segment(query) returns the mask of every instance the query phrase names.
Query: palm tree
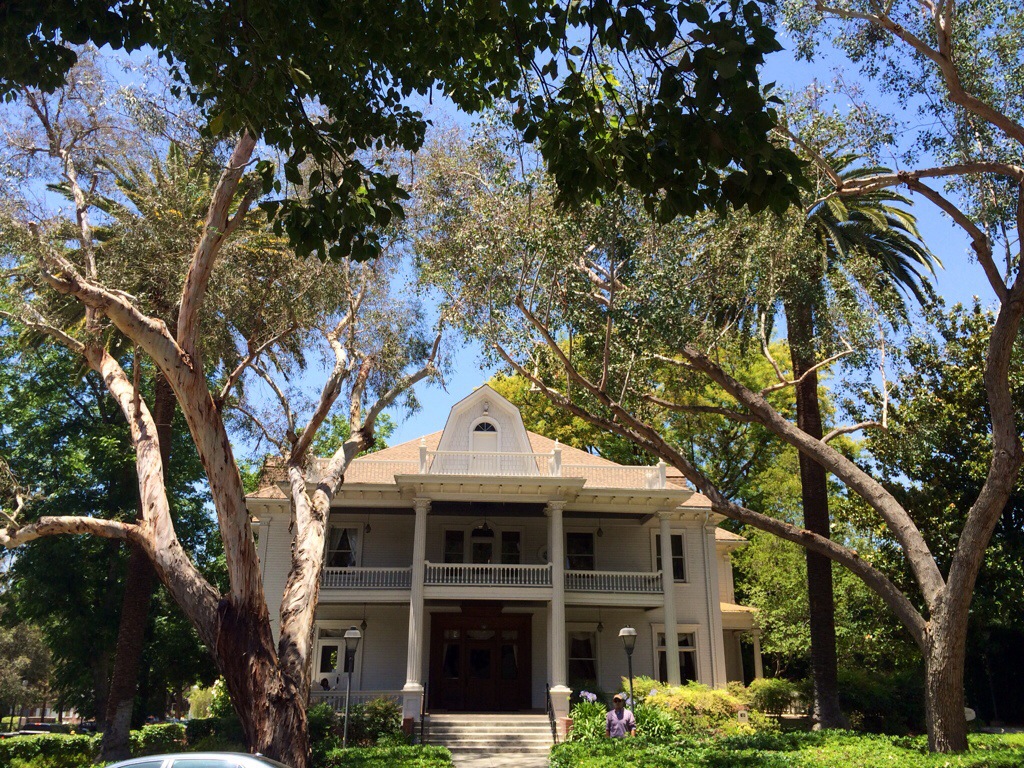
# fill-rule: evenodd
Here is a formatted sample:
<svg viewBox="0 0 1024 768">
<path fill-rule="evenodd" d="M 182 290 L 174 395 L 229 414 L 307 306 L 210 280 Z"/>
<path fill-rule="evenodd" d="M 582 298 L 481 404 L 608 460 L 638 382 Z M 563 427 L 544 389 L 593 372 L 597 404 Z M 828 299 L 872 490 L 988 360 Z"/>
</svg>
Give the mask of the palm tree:
<svg viewBox="0 0 1024 768">
<path fill-rule="evenodd" d="M 799 256 L 782 301 L 787 326 L 795 390 L 797 426 L 815 439 L 824 437 L 818 390 L 816 337 L 829 277 L 850 274 L 842 268 L 857 254 L 868 258 L 876 264 L 880 280 L 923 303 L 923 283 L 940 261 L 921 243 L 915 217 L 907 209 L 912 202 L 889 188 L 850 199 L 832 193 L 809 207 L 804 220 L 804 233 L 814 246 Z M 824 556 L 806 551 L 815 722 L 820 728 L 849 727 L 839 704 L 834 606 L 831 561 Z M 804 526 L 821 536 L 830 537 L 827 479 L 824 468 L 802 453 L 799 458 Z M 857 156 L 849 155 L 829 158 L 843 182 L 888 170 L 880 168 L 853 167 Z"/>
</svg>

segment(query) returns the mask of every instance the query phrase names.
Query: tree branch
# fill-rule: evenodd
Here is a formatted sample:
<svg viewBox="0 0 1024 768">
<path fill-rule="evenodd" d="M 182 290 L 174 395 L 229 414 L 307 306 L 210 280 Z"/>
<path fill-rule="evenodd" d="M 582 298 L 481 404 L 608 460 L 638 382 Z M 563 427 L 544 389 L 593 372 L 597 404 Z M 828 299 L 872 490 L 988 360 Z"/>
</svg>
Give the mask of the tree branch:
<svg viewBox="0 0 1024 768">
<path fill-rule="evenodd" d="M 685 405 L 666 400 L 651 394 L 644 394 L 643 399 L 656 405 L 673 411 L 697 414 L 720 415 L 737 422 L 756 423 L 757 421 L 753 416 L 722 407 L 715 406 Z"/>
<path fill-rule="evenodd" d="M 221 246 L 229 233 L 229 210 L 245 168 L 255 149 L 256 139 L 246 130 L 239 139 L 229 160 L 221 175 L 210 202 L 203 233 L 194 250 L 190 266 L 183 287 L 177 325 L 177 343 L 190 357 L 197 357 L 197 340 L 199 329 L 201 309 L 212 270 Z M 238 210 L 243 216 L 245 210 Z"/>
</svg>

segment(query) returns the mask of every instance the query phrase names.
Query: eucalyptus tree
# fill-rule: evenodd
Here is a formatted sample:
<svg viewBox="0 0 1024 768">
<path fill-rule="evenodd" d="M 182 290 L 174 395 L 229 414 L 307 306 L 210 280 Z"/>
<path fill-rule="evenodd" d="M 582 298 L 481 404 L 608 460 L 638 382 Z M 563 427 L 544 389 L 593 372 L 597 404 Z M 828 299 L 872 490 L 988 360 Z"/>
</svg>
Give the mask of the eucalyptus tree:
<svg viewBox="0 0 1024 768">
<path fill-rule="evenodd" d="M 400 214 L 405 191 L 398 177 L 369 159 L 364 150 L 381 145 L 413 151 L 421 146 L 428 122 L 415 104 L 439 93 L 464 112 L 475 113 L 502 99 L 516 103 L 516 128 L 538 146 L 567 199 L 585 199 L 623 184 L 641 189 L 650 204 L 670 215 L 698 210 L 723 200 L 779 208 L 796 197 L 790 175 L 799 169 L 793 154 L 769 140 L 777 116 L 758 79 L 758 67 L 779 45 L 757 2 L 664 0 L 558 2 L 554 0 L 432 0 L 416 4 L 395 0 L 337 5 L 310 0 L 258 0 L 240 5 L 196 2 L 113 3 L 108 0 L 61 1 L 11 7 L 0 20 L 0 94 L 6 101 L 26 86 L 50 92 L 64 83 L 77 55 L 73 45 L 154 50 L 174 78 L 178 91 L 193 100 L 214 135 L 246 135 L 282 152 L 284 181 L 267 155 L 257 169 L 262 191 L 278 206 L 280 226 L 303 255 L 317 249 L 322 255 L 368 257 L 377 252 L 376 226 Z M 643 99 L 634 98 L 636 82 L 654 83 Z M 246 141 L 239 146 L 247 161 L 253 150 Z M 296 196 L 289 185 L 302 186 L 306 194 Z"/>
<path fill-rule="evenodd" d="M 486 138 L 442 153 L 434 168 L 419 167 L 423 208 L 418 246 L 433 282 L 449 297 L 469 331 L 485 338 L 494 354 L 560 407 L 591 423 L 625 437 L 674 466 L 708 498 L 715 512 L 797 543 L 848 568 L 878 594 L 913 639 L 925 659 L 929 744 L 933 750 L 949 751 L 966 745 L 963 706 L 963 644 L 971 595 L 960 593 L 963 575 L 954 561 L 948 582 L 913 517 L 885 485 L 831 443 L 835 437 L 867 424 L 836 426 L 819 440 L 799 428 L 778 394 L 793 387 L 797 379 L 779 365 L 776 382 L 765 387 L 724 365 L 718 349 L 741 328 L 749 338 L 760 308 L 775 304 L 788 255 L 804 236 L 803 226 L 766 226 L 752 218 L 739 217 L 723 228 L 701 219 L 656 227 L 626 195 L 571 216 L 554 208 L 551 185 L 541 174 L 522 173 L 517 163 L 501 156 L 501 142 Z M 716 411 L 733 419 L 753 421 L 824 467 L 877 514 L 876 524 L 896 543 L 914 579 L 907 592 L 849 545 L 737 503 L 714 484 L 665 428 L 664 412 L 695 410 L 702 406 L 664 389 L 666 367 L 682 382 L 714 383 L 730 400 Z M 872 347 L 879 323 L 870 313 L 843 312 L 839 349 L 816 363 L 819 371 L 841 359 L 878 364 L 886 346 Z M 969 518 L 957 543 L 965 564 L 979 564 L 988 541 Z M 857 258 L 846 267 L 878 276 L 877 264 Z M 993 488 L 982 487 L 975 503 L 987 509 Z M 882 421 L 885 397 L 880 394 L 871 422 Z M 993 461 L 998 468 L 1003 460 L 997 443 Z M 864 296 L 847 292 L 846 301 L 860 301 Z M 647 409 L 652 402 L 662 405 L 662 413 Z M 1007 479 L 997 471 L 997 487 Z"/>
<path fill-rule="evenodd" d="M 256 201 L 260 180 L 246 167 L 256 141 L 244 133 L 229 151 L 213 146 L 218 171 L 210 176 L 208 162 L 192 167 L 181 158 L 140 171 L 139 153 L 122 152 L 126 132 L 122 114 L 103 102 L 110 97 L 85 70 L 68 89 L 52 96 L 30 91 L 7 122 L 9 169 L 22 169 L 27 183 L 8 188 L 3 210 L 5 257 L 3 316 L 12 328 L 49 338 L 96 373 L 123 418 L 132 445 L 141 514 L 135 522 L 90 515 L 34 515 L 31 504 L 19 513 L 7 510 L 0 540 L 9 549 L 48 535 L 85 534 L 138 545 L 215 660 L 236 705 L 249 747 L 302 768 L 309 757 L 305 709 L 309 688 L 309 658 L 328 510 L 352 457 L 373 445 L 375 422 L 382 410 L 403 398 L 411 406 L 409 388 L 437 371 L 438 339 L 431 343 L 414 307 L 388 291 L 396 265 L 382 256 L 373 264 L 310 260 L 285 247 Z M 293 564 L 281 602 L 280 641 L 275 648 L 241 477 L 228 433 L 228 415 L 258 424 L 285 452 L 295 519 Z M 143 357 L 166 378 L 186 422 L 208 482 L 224 552 L 227 587 L 222 591 L 205 576 L 185 550 L 174 522 L 162 456 L 161 432 L 140 381 Z M 346 401 L 349 435 L 322 466 L 311 460 L 308 449 L 339 399 Z M 285 411 L 280 432 L 254 406 L 251 387 L 262 387 Z M 304 369 L 320 371 L 324 385 L 316 397 L 293 383 Z M 71 211 L 54 206 L 52 197 L 32 197 L 44 182 L 68 194 Z M 158 314 L 156 295 L 176 295 L 169 321 Z M 318 356 L 306 351 L 316 339 L 324 345 Z M 164 185 L 164 172 L 181 177 Z"/>
<path fill-rule="evenodd" d="M 992 449 L 985 482 L 975 497 L 945 578 L 933 574 L 924 590 L 929 616 L 926 638 L 933 657 L 952 660 L 929 678 L 928 697 L 934 700 L 928 730 L 948 735 L 931 741 L 934 747 L 955 750 L 966 748 L 966 733 L 960 722 L 963 701 L 962 670 L 969 607 L 984 552 L 1017 481 L 1024 456 L 1010 384 L 1011 357 L 1024 311 L 1024 283 L 1020 257 L 1024 230 L 1024 93 L 1020 63 L 1024 48 L 1019 9 L 1015 4 L 994 0 L 970 3 L 926 0 L 882 3 L 871 0 L 808 3 L 795 0 L 783 4 L 784 17 L 804 54 L 811 57 L 822 40 L 832 41 L 856 67 L 872 84 L 879 98 L 861 100 L 858 110 L 879 112 L 904 130 L 902 169 L 892 173 L 875 173 L 849 182 L 833 175 L 833 195 L 849 198 L 902 185 L 931 203 L 949 219 L 970 244 L 970 258 L 978 264 L 999 304 L 984 365 Z M 820 155 L 815 160 L 824 171 L 828 165 Z"/>
</svg>

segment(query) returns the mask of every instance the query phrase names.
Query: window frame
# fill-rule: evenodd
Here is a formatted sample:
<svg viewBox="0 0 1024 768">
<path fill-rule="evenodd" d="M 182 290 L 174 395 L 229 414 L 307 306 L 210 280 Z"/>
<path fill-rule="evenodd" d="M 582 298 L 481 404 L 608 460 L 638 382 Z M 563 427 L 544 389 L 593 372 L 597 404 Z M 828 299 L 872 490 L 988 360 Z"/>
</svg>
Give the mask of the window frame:
<svg viewBox="0 0 1024 768">
<path fill-rule="evenodd" d="M 572 633 L 589 634 L 592 639 L 593 661 L 595 672 L 594 682 L 599 685 L 601 670 L 600 635 L 592 623 L 576 622 L 577 623 L 568 622 L 565 626 L 566 660 L 566 672 L 568 677 L 571 664 L 571 650 L 572 646 L 570 637 Z"/>
<path fill-rule="evenodd" d="M 565 570 L 597 571 L 598 559 L 597 557 L 596 530 L 589 528 L 577 528 L 569 528 L 564 531 L 564 550 Z M 569 539 L 570 535 L 582 535 L 589 536 L 591 547 L 592 568 L 588 569 L 571 568 L 569 564 Z"/>
<path fill-rule="evenodd" d="M 687 550 L 688 537 L 686 532 L 681 530 L 674 530 L 670 529 L 670 538 L 678 536 L 681 540 L 683 573 L 683 579 L 673 579 L 674 583 L 681 584 L 689 583 L 689 576 Z M 658 564 L 660 557 L 660 549 L 658 541 L 661 533 L 659 529 L 652 529 L 651 534 L 651 562 L 652 572 L 657 572 L 664 569 L 659 569 Z"/>
<path fill-rule="evenodd" d="M 497 555 L 501 565 L 519 565 L 526 564 L 526 539 L 524 527 L 519 526 L 514 526 L 510 527 L 496 529 L 496 539 L 498 543 L 498 550 Z M 505 563 L 504 558 L 503 537 L 505 533 L 515 533 L 519 535 L 519 563 Z"/>
<path fill-rule="evenodd" d="M 352 520 L 337 520 L 328 522 L 325 541 L 324 567 L 358 567 L 362 566 L 363 546 L 363 540 L 362 531 L 365 524 Z M 331 553 L 331 534 L 334 529 L 347 529 L 354 532 L 349 538 L 353 542 L 353 564 L 349 566 L 333 566 L 329 565 Z"/>
<path fill-rule="evenodd" d="M 694 667 L 696 674 L 696 682 L 700 683 L 708 677 L 705 672 L 700 651 L 701 647 L 700 631 L 701 625 L 697 624 L 687 624 L 677 623 L 677 635 L 693 634 L 693 649 L 681 649 L 677 652 L 693 653 Z M 658 679 L 660 672 L 660 653 L 667 652 L 667 647 L 659 643 L 659 635 L 666 634 L 665 624 L 651 624 L 652 662 L 652 676 Z"/>
</svg>

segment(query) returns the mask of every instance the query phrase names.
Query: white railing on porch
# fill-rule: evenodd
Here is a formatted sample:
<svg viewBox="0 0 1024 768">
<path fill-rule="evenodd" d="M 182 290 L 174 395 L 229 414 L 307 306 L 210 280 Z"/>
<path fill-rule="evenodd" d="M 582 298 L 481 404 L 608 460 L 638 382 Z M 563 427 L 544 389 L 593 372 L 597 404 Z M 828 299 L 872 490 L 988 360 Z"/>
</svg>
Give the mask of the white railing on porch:
<svg viewBox="0 0 1024 768">
<path fill-rule="evenodd" d="M 569 570 L 565 572 L 565 590 L 570 591 L 593 592 L 643 593 L 662 593 L 662 572 L 645 573 L 639 572 L 592 571 Z"/>
<path fill-rule="evenodd" d="M 551 565 L 541 565 L 477 564 L 434 564 L 426 562 L 425 584 L 436 586 L 507 586 L 546 587 L 551 586 Z"/>
<path fill-rule="evenodd" d="M 325 691 L 316 689 L 319 685 L 317 681 L 313 681 L 314 689 L 310 693 L 310 704 L 328 703 L 335 711 L 344 711 L 345 701 L 344 678 L 338 690 Z M 379 699 L 388 699 L 401 704 L 403 695 L 401 691 L 386 690 L 368 691 L 360 691 L 352 690 L 350 704 L 362 704 Z"/>
<path fill-rule="evenodd" d="M 324 568 L 322 576 L 321 587 L 332 589 L 409 589 L 411 585 L 412 568 L 358 567 L 346 567 L 344 568 Z"/>
<path fill-rule="evenodd" d="M 466 475 L 524 476 L 557 476 L 554 467 L 554 453 L 473 452 L 469 451 L 425 451 L 425 460 L 420 473 Z"/>
</svg>

